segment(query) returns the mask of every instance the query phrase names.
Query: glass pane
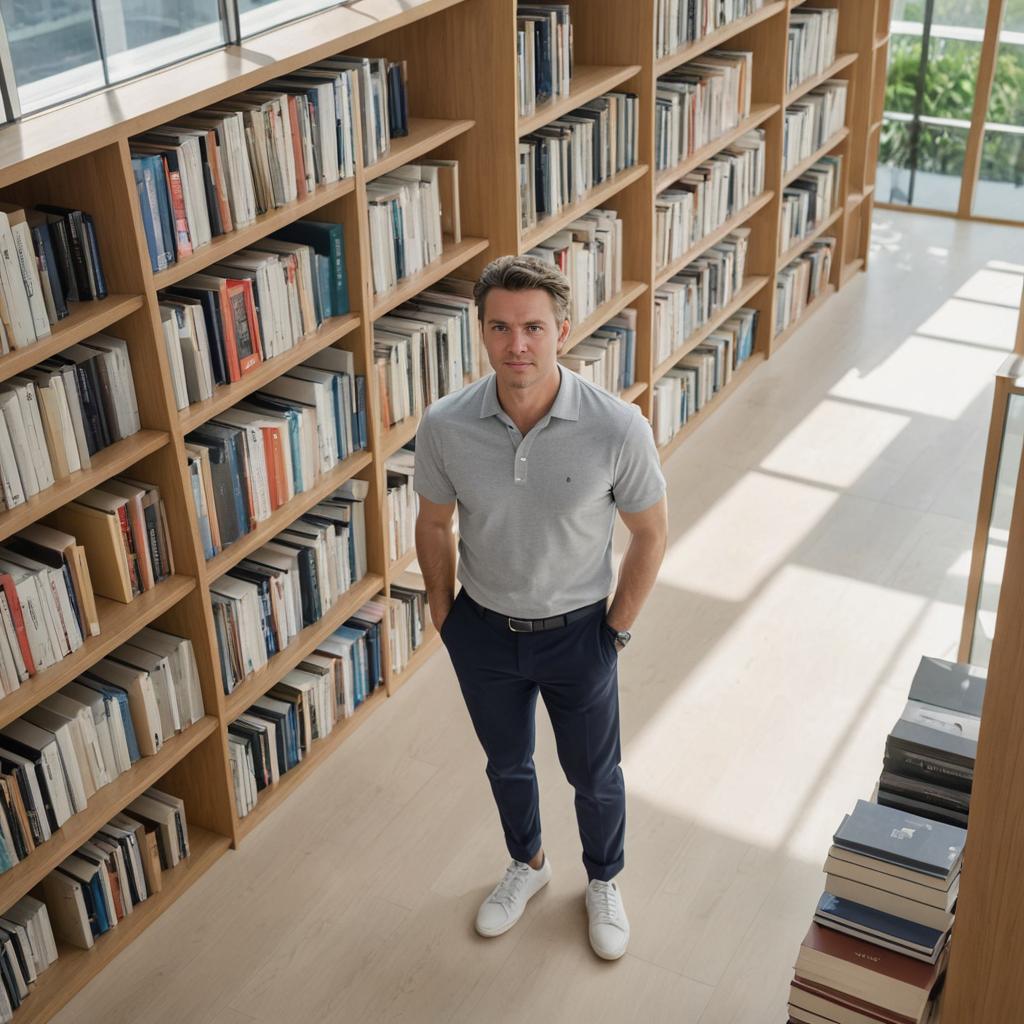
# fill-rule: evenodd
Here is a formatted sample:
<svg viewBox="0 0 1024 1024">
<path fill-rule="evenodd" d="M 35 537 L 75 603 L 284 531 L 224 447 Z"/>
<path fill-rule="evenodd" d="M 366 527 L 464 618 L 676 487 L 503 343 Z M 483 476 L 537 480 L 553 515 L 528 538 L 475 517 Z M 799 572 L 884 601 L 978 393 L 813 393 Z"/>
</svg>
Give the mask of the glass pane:
<svg viewBox="0 0 1024 1024">
<path fill-rule="evenodd" d="M 1011 394 L 1008 399 L 1001 448 L 997 468 L 988 534 L 969 660 L 973 664 L 984 667 L 988 665 L 1004 566 L 1012 513 L 1017 489 L 1021 454 L 1024 447 L 1024 395 Z"/>
<path fill-rule="evenodd" d="M 976 215 L 1018 220 L 1024 220 L 1024 0 L 1008 0 L 998 47 L 994 79 L 983 144 L 980 176 L 975 195 L 973 211 Z"/>
<path fill-rule="evenodd" d="M 895 0 L 878 178 L 880 200 L 948 211 L 957 210 L 964 159 L 972 112 L 988 0 Z"/>
<path fill-rule="evenodd" d="M 93 14 L 91 0 L 0 0 L 0 6 L 7 32 L 22 111 L 27 113 L 105 85 Z"/>
<path fill-rule="evenodd" d="M 262 32 L 281 24 L 327 8 L 344 5 L 338 0 L 238 0 L 242 36 L 246 37 Z"/>
<path fill-rule="evenodd" d="M 96 7 L 111 84 L 194 55 L 222 46 L 225 40 L 217 0 L 98 0 Z"/>
</svg>

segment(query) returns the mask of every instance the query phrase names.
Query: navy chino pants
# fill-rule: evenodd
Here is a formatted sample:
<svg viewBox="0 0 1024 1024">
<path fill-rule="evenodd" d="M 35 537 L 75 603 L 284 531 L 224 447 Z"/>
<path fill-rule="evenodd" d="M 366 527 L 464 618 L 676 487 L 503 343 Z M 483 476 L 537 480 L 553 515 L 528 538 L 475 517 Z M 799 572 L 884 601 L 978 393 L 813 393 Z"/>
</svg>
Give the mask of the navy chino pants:
<svg viewBox="0 0 1024 1024">
<path fill-rule="evenodd" d="M 620 747 L 617 666 L 618 655 L 613 636 L 606 625 L 604 603 L 567 626 L 537 633 L 516 633 L 486 620 L 463 588 L 443 624 L 441 635 L 450 655 L 476 733 L 487 756 L 487 772 L 511 857 L 529 862 L 541 849 L 539 795 L 534 763 L 536 698 L 539 692 L 547 708 L 555 736 L 558 756 L 567 779 L 575 790 L 575 809 L 588 879 L 611 880 L 624 865 L 625 796 Z"/>
</svg>

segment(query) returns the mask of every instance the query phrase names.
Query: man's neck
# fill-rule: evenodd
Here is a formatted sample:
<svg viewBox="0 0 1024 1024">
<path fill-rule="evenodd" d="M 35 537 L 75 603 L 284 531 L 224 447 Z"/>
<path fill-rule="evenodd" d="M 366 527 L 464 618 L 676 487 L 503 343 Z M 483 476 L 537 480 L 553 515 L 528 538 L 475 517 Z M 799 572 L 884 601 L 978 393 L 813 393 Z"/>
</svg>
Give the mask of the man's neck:
<svg viewBox="0 0 1024 1024">
<path fill-rule="evenodd" d="M 530 431 L 550 410 L 559 392 L 561 380 L 561 375 L 557 364 L 552 373 L 526 388 L 514 388 L 502 387 L 501 382 L 497 381 L 497 397 L 502 408 L 513 421 L 523 436 Z"/>
</svg>

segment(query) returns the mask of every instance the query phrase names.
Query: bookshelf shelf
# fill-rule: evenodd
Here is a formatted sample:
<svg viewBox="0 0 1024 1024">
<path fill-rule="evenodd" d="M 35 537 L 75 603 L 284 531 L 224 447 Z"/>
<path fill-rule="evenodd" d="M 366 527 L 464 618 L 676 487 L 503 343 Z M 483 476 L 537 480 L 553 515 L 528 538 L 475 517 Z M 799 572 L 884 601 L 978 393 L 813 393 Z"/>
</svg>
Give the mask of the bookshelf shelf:
<svg viewBox="0 0 1024 1024">
<path fill-rule="evenodd" d="M 764 356 L 756 351 L 733 375 L 729 383 L 699 412 L 693 415 L 674 437 L 659 450 L 663 464 L 681 446 L 688 437 L 706 421 L 708 417 L 725 404 L 728 397 L 735 392 L 764 361 Z"/>
<path fill-rule="evenodd" d="M 475 125 L 473 120 L 451 120 L 432 118 L 409 118 L 409 135 L 393 139 L 389 153 L 365 170 L 366 181 L 371 181 L 423 156 L 440 146 L 469 131 Z"/>
<path fill-rule="evenodd" d="M 745 280 L 741 288 L 729 303 L 711 317 L 707 323 L 694 333 L 675 351 L 655 367 L 652 376 L 652 381 L 656 382 L 681 359 L 704 341 L 741 308 L 749 303 L 770 280 L 767 276 L 756 276 Z"/>
<path fill-rule="evenodd" d="M 372 457 L 369 452 L 361 451 L 355 453 L 321 476 L 309 490 L 300 493 L 274 511 L 268 519 L 224 549 L 206 563 L 206 579 L 211 583 L 264 544 L 271 540 L 297 518 L 322 501 L 345 482 L 372 463 Z"/>
<path fill-rule="evenodd" d="M 352 193 L 356 188 L 354 178 L 347 178 L 319 187 L 311 194 L 292 201 L 257 217 L 253 223 L 217 238 L 188 256 L 167 268 L 152 275 L 154 286 L 158 289 L 166 288 L 208 267 L 297 220 L 310 217 L 326 205 Z"/>
<path fill-rule="evenodd" d="M 841 272 L 840 285 L 842 287 L 853 277 L 864 268 L 864 260 L 861 256 L 844 265 Z"/>
<path fill-rule="evenodd" d="M 774 353 L 799 330 L 816 311 L 836 292 L 835 285 L 829 284 L 806 308 L 798 318 L 775 336 L 773 342 L 772 349 Z"/>
<path fill-rule="evenodd" d="M 23 504 L 0 514 L 0 541 L 8 537 L 73 500 L 85 492 L 126 469 L 144 457 L 158 450 L 168 443 L 168 433 L 161 431 L 143 430 L 102 450 L 92 457 L 90 467 L 73 473 L 29 499 Z"/>
<path fill-rule="evenodd" d="M 815 241 L 836 225 L 844 213 L 845 208 L 841 207 L 832 212 L 828 218 L 815 228 L 805 237 L 801 239 L 778 257 L 776 270 L 780 270 L 807 251 Z"/>
<path fill-rule="evenodd" d="M 123 295 L 119 294 L 95 301 L 69 303 L 69 315 L 53 327 L 51 335 L 32 345 L 0 356 L 0 381 L 6 380 L 85 339 L 98 333 L 142 307 L 145 300 L 141 295 Z"/>
<path fill-rule="evenodd" d="M 799 163 L 792 169 L 784 173 L 783 184 L 788 185 L 799 178 L 819 160 L 848 140 L 849 132 L 848 127 L 835 134 L 821 147 L 809 157 Z"/>
<path fill-rule="evenodd" d="M 383 431 L 381 450 L 385 459 L 395 453 L 414 437 L 419 424 L 419 414 L 415 414 Z"/>
<path fill-rule="evenodd" d="M 591 210 L 601 206 L 618 193 L 645 175 L 648 166 L 641 164 L 620 172 L 590 190 L 577 201 L 567 205 L 558 213 L 542 219 L 521 234 L 519 249 L 520 254 L 528 251 Z"/>
<path fill-rule="evenodd" d="M 566 354 L 605 323 L 620 313 L 638 298 L 648 289 L 644 282 L 624 281 L 621 291 L 599 307 L 588 317 L 572 328 L 562 353 Z"/>
<path fill-rule="evenodd" d="M 388 578 L 391 580 L 405 572 L 416 559 L 416 553 L 415 548 L 411 548 L 396 559 L 389 562 L 388 571 Z"/>
<path fill-rule="evenodd" d="M 218 728 L 217 717 L 208 715 L 190 727 L 166 740 L 157 754 L 141 758 L 127 771 L 94 794 L 85 810 L 75 815 L 28 856 L 0 876 L 0 902 L 6 907 L 18 900 L 115 815 L 119 813 L 133 800 L 161 778 L 168 770 Z"/>
<path fill-rule="evenodd" d="M 297 665 L 368 600 L 381 590 L 384 582 L 381 576 L 370 573 L 351 587 L 328 611 L 319 621 L 301 630 L 284 651 L 273 656 L 264 667 L 240 683 L 233 692 L 225 697 L 225 718 L 228 723 L 232 721 Z"/>
<path fill-rule="evenodd" d="M 655 193 L 659 194 L 701 164 L 726 148 L 745 133 L 758 127 L 781 110 L 780 105 L 775 103 L 752 103 L 751 114 L 730 130 L 697 150 L 683 161 L 671 167 L 657 172 Z"/>
<path fill-rule="evenodd" d="M 566 96 L 555 97 L 537 104 L 533 115 L 517 118 L 517 129 L 519 138 L 530 133 L 597 97 L 616 88 L 639 73 L 642 68 L 636 64 L 622 67 L 590 66 L 577 65 L 574 69 L 570 85 L 570 91 Z"/>
<path fill-rule="evenodd" d="M 711 33 L 690 45 L 656 60 L 654 67 L 655 77 L 665 74 L 680 65 L 696 58 L 709 50 L 720 46 L 740 34 L 767 20 L 785 12 L 788 6 L 785 0 L 779 2 L 769 3 L 764 8 L 745 18 L 739 19 Z"/>
<path fill-rule="evenodd" d="M 658 270 L 655 277 L 655 288 L 658 288 L 683 269 L 691 262 L 720 241 L 733 231 L 742 226 L 756 214 L 773 200 L 775 194 L 770 189 L 757 197 L 745 207 L 736 213 L 717 229 L 698 241 L 680 257 Z"/>
<path fill-rule="evenodd" d="M 390 694 L 392 695 L 413 676 L 423 663 L 431 657 L 441 645 L 440 635 L 431 625 L 426 631 L 419 647 L 413 652 L 406 667 L 392 678 L 390 684 Z"/>
<path fill-rule="evenodd" d="M 183 434 L 193 430 L 320 351 L 333 345 L 360 327 L 360 318 L 352 313 L 341 316 L 330 318 L 317 330 L 309 334 L 288 351 L 261 363 L 238 381 L 218 387 L 210 399 L 190 405 L 178 413 L 179 426 Z"/>
<path fill-rule="evenodd" d="M 485 250 L 489 244 L 486 238 L 463 238 L 461 242 L 455 243 L 447 240 L 440 258 L 427 266 L 420 272 L 402 280 L 396 288 L 387 293 L 375 296 L 371 312 L 371 319 L 377 319 L 436 283 Z"/>
<path fill-rule="evenodd" d="M 54 693 L 133 636 L 139 630 L 170 609 L 195 588 L 195 579 L 183 576 L 173 576 L 126 604 L 95 596 L 100 628 L 99 636 L 88 638 L 77 651 L 29 679 L 12 693 L 0 699 L 0 726 L 6 725 L 43 699 Z"/>
<path fill-rule="evenodd" d="M 642 395 L 647 388 L 647 382 L 640 381 L 621 392 L 620 396 L 623 401 L 629 402 L 633 402 Z"/>
<path fill-rule="evenodd" d="M 229 849 L 230 841 L 227 837 L 189 823 L 190 856 L 168 871 L 162 872 L 162 890 L 141 903 L 115 927 L 97 939 L 92 949 L 83 950 L 58 942 L 59 959 L 43 973 L 18 1011 L 15 1019 L 19 1022 L 44 1024 L 75 994 L 132 942 L 213 865 Z"/>
<path fill-rule="evenodd" d="M 338 722 L 332 732 L 325 738 L 314 741 L 310 750 L 300 763 L 279 778 L 278 782 L 267 787 L 259 792 L 257 804 L 247 816 L 238 819 L 236 829 L 240 841 L 258 827 L 288 796 L 299 785 L 357 729 L 364 723 L 373 712 L 379 709 L 387 698 L 386 691 L 382 688 L 369 696 L 356 709 L 353 717 Z"/>
<path fill-rule="evenodd" d="M 840 73 L 851 65 L 857 60 L 859 55 L 855 53 L 840 54 L 830 67 L 824 71 L 803 81 L 786 94 L 783 104 L 787 107 L 818 86 L 831 79 L 838 77 Z"/>
</svg>

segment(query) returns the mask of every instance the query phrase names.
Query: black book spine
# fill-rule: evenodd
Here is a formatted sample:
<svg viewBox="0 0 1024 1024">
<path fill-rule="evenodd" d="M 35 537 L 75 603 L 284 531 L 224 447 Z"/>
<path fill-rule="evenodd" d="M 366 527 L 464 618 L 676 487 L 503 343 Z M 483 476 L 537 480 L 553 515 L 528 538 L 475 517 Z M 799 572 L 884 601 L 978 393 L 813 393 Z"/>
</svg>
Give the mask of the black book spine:
<svg viewBox="0 0 1024 1024">
<path fill-rule="evenodd" d="M 307 548 L 299 548 L 300 592 L 304 626 L 309 626 L 318 621 L 322 614 L 320 606 L 318 580 L 315 553 Z"/>
<path fill-rule="evenodd" d="M 886 768 L 898 774 L 907 775 L 938 783 L 967 792 L 971 791 L 973 780 L 973 769 L 921 753 L 912 751 L 887 743 L 883 763 Z"/>
<path fill-rule="evenodd" d="M 102 263 L 100 256 L 93 218 L 87 213 L 82 213 L 87 257 L 91 267 L 93 298 L 102 299 L 106 297 L 108 293 Z"/>
<path fill-rule="evenodd" d="M 80 211 L 73 211 L 64 219 L 67 226 L 73 269 L 80 298 L 84 300 L 94 298 L 86 252 L 87 244 L 84 238 L 84 229 Z"/>
<path fill-rule="evenodd" d="M 144 516 L 151 559 L 151 566 L 155 581 L 162 581 L 168 574 L 161 542 L 161 532 L 159 528 L 159 514 L 158 507 L 155 502 L 144 506 Z"/>
<path fill-rule="evenodd" d="M 83 365 L 74 364 L 76 385 L 83 414 L 83 425 L 87 447 L 90 455 L 94 454 L 102 448 L 102 434 L 100 426 L 91 383 Z"/>
<path fill-rule="evenodd" d="M 89 380 L 98 439 L 100 443 L 98 448 L 105 448 L 112 444 L 114 439 L 107 420 L 107 407 L 104 401 L 104 392 L 96 357 L 93 357 L 77 365 L 83 369 Z"/>
</svg>

